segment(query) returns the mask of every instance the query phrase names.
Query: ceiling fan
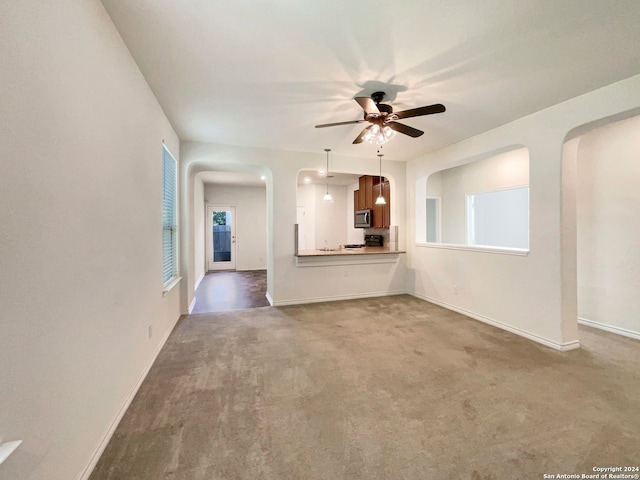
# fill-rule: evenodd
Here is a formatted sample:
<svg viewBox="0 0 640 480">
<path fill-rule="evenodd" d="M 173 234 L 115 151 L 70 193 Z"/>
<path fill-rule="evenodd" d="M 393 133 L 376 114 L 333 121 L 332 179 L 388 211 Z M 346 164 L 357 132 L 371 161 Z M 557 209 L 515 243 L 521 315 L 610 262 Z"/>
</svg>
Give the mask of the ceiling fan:
<svg viewBox="0 0 640 480">
<path fill-rule="evenodd" d="M 364 109 L 364 119 L 351 121 L 316 125 L 316 128 L 322 128 L 334 126 L 354 124 L 367 122 L 371 123 L 356 138 L 352 144 L 358 144 L 366 141 L 380 145 L 385 143 L 391 139 L 398 132 L 415 138 L 420 136 L 425 132 L 397 122 L 396 120 L 432 114 L 441 113 L 446 110 L 445 106 L 441 104 L 435 104 L 402 111 L 395 113 L 390 105 L 380 103 L 385 96 L 385 92 L 374 92 L 370 98 L 366 97 L 355 97 L 354 100 Z"/>
</svg>

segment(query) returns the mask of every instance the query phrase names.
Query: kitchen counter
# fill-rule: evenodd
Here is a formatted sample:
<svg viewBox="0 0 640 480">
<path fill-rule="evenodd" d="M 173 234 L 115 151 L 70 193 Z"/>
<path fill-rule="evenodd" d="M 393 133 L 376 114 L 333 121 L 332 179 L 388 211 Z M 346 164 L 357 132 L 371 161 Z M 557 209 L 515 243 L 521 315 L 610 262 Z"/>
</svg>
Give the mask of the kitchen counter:
<svg viewBox="0 0 640 480">
<path fill-rule="evenodd" d="M 340 250 L 325 250 L 321 249 L 311 250 L 302 250 L 298 252 L 297 257 L 314 257 L 337 256 L 364 255 L 395 254 L 406 253 L 405 251 L 395 250 L 388 247 L 362 247 L 360 248 L 344 248 Z"/>
<path fill-rule="evenodd" d="M 359 248 L 334 250 L 300 250 L 295 257 L 297 267 L 326 267 L 344 265 L 360 265 L 387 264 L 397 263 L 401 254 L 407 253 L 406 252 L 385 247 L 363 247 Z"/>
</svg>

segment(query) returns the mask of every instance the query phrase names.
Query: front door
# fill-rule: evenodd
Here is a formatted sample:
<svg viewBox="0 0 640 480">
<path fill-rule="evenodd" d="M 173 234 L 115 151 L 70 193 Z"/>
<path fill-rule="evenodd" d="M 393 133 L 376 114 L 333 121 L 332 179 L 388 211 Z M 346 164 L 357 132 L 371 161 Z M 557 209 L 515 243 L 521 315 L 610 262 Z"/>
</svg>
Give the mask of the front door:
<svg viewBox="0 0 640 480">
<path fill-rule="evenodd" d="M 235 255 L 236 237 L 236 222 L 235 207 L 229 206 L 207 205 L 207 233 L 206 244 L 207 266 L 207 271 L 218 270 L 234 270 L 236 267 Z"/>
</svg>

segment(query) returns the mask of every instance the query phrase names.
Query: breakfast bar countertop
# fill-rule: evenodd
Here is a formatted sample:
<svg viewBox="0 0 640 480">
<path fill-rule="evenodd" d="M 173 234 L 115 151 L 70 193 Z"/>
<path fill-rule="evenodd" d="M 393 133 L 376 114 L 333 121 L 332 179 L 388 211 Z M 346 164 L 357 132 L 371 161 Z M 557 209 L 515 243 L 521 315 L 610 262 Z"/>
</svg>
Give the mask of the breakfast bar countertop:
<svg viewBox="0 0 640 480">
<path fill-rule="evenodd" d="M 374 247 L 346 248 L 331 250 L 316 249 L 314 250 L 301 250 L 297 253 L 296 257 L 309 257 L 332 256 L 368 255 L 383 254 L 395 254 L 406 253 L 405 251 L 401 250 L 392 249 L 388 247 L 379 247 Z"/>
</svg>

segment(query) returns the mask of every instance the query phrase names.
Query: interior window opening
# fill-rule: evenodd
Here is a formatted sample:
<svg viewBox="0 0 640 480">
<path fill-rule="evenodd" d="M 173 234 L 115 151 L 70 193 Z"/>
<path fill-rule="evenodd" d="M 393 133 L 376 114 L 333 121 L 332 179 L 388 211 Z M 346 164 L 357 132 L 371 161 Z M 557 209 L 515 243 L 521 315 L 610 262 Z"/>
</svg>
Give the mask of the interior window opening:
<svg viewBox="0 0 640 480">
<path fill-rule="evenodd" d="M 435 172 L 429 175 L 425 182 L 424 177 L 416 185 L 416 243 L 460 245 L 464 246 L 503 249 L 529 250 L 529 153 L 525 146 L 465 164 Z"/>
</svg>

